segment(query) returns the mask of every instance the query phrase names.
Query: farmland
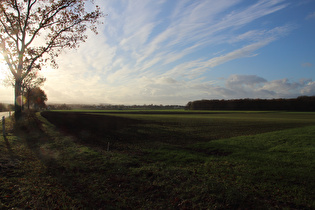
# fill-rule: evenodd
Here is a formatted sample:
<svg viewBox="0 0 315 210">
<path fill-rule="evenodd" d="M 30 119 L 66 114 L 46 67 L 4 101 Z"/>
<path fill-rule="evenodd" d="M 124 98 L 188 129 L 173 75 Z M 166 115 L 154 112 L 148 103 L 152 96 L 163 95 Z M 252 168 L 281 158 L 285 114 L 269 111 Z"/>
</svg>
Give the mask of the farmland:
<svg viewBox="0 0 315 210">
<path fill-rule="evenodd" d="M 315 170 L 315 113 L 305 112 L 253 112 L 211 111 L 207 112 L 191 111 L 111 111 L 103 112 L 83 111 L 44 112 L 31 115 L 17 128 L 12 128 L 12 132 L 6 139 L 0 138 L 0 147 L 4 152 L 0 155 L 2 178 L 0 207 L 17 208 L 28 206 L 32 208 L 94 208 L 113 209 L 121 208 L 144 209 L 215 209 L 274 208 L 307 209 L 315 208 L 314 196 Z"/>
</svg>

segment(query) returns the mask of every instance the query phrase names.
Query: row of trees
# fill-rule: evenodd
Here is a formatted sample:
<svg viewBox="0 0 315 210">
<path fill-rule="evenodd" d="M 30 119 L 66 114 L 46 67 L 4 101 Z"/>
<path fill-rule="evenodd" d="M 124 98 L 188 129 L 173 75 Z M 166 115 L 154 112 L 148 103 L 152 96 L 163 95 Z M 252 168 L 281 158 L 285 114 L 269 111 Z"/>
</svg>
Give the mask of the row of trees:
<svg viewBox="0 0 315 210">
<path fill-rule="evenodd" d="M 185 108 L 188 110 L 276 110 L 299 111 L 315 111 L 315 96 L 307 97 L 309 96 L 302 96 L 292 99 L 246 99 L 224 100 L 199 100 L 188 103 Z"/>
<path fill-rule="evenodd" d="M 26 105 L 27 107 L 27 109 L 33 108 L 33 109 L 37 110 L 46 108 L 47 95 L 45 93 L 41 88 L 37 87 L 30 89 L 26 92 L 26 102 L 24 106 Z"/>
<path fill-rule="evenodd" d="M 47 109 L 52 110 L 71 110 L 72 109 L 71 106 L 64 104 L 56 104 L 54 105 L 49 105 L 47 108 Z"/>
<path fill-rule="evenodd" d="M 184 107 L 185 106 L 173 105 L 155 105 L 151 104 L 147 105 L 146 104 L 142 105 L 119 105 L 105 104 L 101 104 L 97 105 L 93 104 L 88 105 L 86 104 L 67 104 L 69 105 L 63 104 L 57 104 L 53 105 L 49 105 L 47 108 L 51 110 L 65 110 L 74 109 L 93 110 L 158 110 L 177 109 L 183 109 Z"/>
<path fill-rule="evenodd" d="M 22 110 L 26 108 L 28 109 L 32 109 L 36 110 L 45 109 L 46 107 L 47 96 L 45 92 L 39 87 L 35 87 L 31 89 L 27 89 L 27 91 L 22 94 L 25 95 L 21 100 L 21 108 Z M 13 111 L 15 107 L 14 105 L 9 104 L 4 104 L 0 103 L 0 112 L 9 111 Z"/>
<path fill-rule="evenodd" d="M 47 95 L 46 94 L 40 87 L 35 87 L 31 89 L 27 89 L 26 93 L 25 91 L 24 93 L 25 97 L 23 96 L 24 99 L 21 100 L 23 104 L 21 105 L 22 110 L 26 108 L 29 109 L 33 109 L 38 110 L 46 108 Z M 15 107 L 16 106 L 12 105 L 4 104 L 0 103 L 0 112 L 9 111 L 13 111 Z"/>
<path fill-rule="evenodd" d="M 45 92 L 40 88 L 46 80 L 47 79 L 41 76 L 40 76 L 38 71 L 34 72 L 32 72 L 26 76 L 21 85 L 21 97 L 18 98 L 18 102 L 22 110 L 26 107 L 27 107 L 27 109 L 33 108 L 34 109 L 41 109 L 46 107 L 45 101 L 47 101 L 47 96 Z M 4 85 L 11 86 L 15 87 L 15 81 L 13 77 L 11 76 L 7 76 L 7 77 L 4 81 Z"/>
<path fill-rule="evenodd" d="M 14 109 L 11 108 L 15 108 L 11 105 L 7 105 L 7 104 L 0 103 L 0 112 L 9 111 Z"/>
<path fill-rule="evenodd" d="M 4 0 L 0 0 L 0 51 L 5 63 L 6 63 L 14 81 L 15 95 L 15 119 L 20 120 L 22 112 L 24 88 L 23 85 L 28 78 L 32 78 L 31 74 L 36 74 L 46 63 L 50 63 L 53 67 L 57 67 L 56 58 L 63 50 L 78 47 L 79 43 L 84 42 L 87 38 L 85 32 L 89 26 L 92 31 L 97 32 L 96 26 L 99 22 L 99 18 L 103 16 L 98 6 L 91 12 L 86 12 L 86 2 L 94 0 Z"/>
</svg>

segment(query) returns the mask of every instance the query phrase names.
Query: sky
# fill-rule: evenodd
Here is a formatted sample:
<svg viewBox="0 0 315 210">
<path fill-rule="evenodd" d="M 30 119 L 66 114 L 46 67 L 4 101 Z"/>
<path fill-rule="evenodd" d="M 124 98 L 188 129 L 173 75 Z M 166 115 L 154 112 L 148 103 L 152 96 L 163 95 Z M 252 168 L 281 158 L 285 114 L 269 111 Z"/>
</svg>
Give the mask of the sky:
<svg viewBox="0 0 315 210">
<path fill-rule="evenodd" d="M 76 50 L 65 51 L 58 58 L 59 69 L 53 69 L 47 66 L 41 72 L 47 79 L 43 88 L 48 97 L 48 103 L 119 104 L 131 105 L 135 104 L 184 105 L 191 101 L 205 99 L 274 98 L 292 98 L 302 95 L 315 96 L 315 0 L 170 0 L 95 0 L 96 4 L 100 6 L 105 14 L 104 23 L 98 27 L 99 35 L 88 32 L 88 39 Z M 6 87 L 0 84 L 0 102 L 13 102 L 14 91 L 12 87 Z M 0 74 L 4 74 L 5 68 L 1 65 Z"/>
</svg>

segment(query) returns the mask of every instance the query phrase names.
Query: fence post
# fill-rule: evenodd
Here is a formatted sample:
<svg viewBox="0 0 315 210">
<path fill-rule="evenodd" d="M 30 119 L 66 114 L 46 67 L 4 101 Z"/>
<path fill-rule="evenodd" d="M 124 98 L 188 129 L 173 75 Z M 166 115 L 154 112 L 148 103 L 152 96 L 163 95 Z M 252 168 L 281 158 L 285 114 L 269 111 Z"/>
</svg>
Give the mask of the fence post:
<svg viewBox="0 0 315 210">
<path fill-rule="evenodd" d="M 3 116 L 2 119 L 3 135 L 5 138 L 5 132 L 6 134 L 5 129 L 5 116 Z"/>
</svg>

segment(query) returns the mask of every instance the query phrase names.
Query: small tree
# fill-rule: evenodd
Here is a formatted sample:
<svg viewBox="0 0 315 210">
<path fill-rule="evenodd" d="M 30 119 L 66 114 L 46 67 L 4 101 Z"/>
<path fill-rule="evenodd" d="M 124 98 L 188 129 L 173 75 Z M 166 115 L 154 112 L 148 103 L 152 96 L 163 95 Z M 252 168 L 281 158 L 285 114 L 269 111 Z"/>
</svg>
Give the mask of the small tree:
<svg viewBox="0 0 315 210">
<path fill-rule="evenodd" d="M 40 77 L 38 70 L 36 71 L 37 72 L 33 71 L 26 76 L 21 85 L 21 92 L 22 98 L 26 99 L 26 101 L 28 109 L 30 108 L 30 96 L 32 89 L 36 88 L 37 87 L 41 87 L 46 80 L 47 79 L 41 76 Z M 7 77 L 8 78 L 4 79 L 4 85 L 7 86 L 15 86 L 15 78 L 11 75 L 7 75 Z M 23 111 L 24 104 L 22 104 L 22 109 Z"/>
<path fill-rule="evenodd" d="M 35 88 L 29 90 L 28 108 L 29 110 L 30 105 L 34 105 L 33 106 L 35 110 L 46 108 L 45 100 L 46 102 L 47 100 L 47 96 L 44 91 L 40 88 L 39 87 L 35 87 Z"/>
<path fill-rule="evenodd" d="M 0 112 L 1 112 L 5 111 L 5 107 L 1 102 L 0 104 Z"/>
<path fill-rule="evenodd" d="M 57 67 L 56 58 L 63 50 L 79 47 L 79 43 L 84 42 L 87 38 L 85 32 L 89 25 L 91 30 L 97 33 L 96 26 L 102 15 L 98 6 L 91 12 L 86 12 L 86 3 L 89 0 L 0 0 L 0 50 L 14 78 L 15 96 L 15 114 L 16 120 L 19 120 L 21 115 L 21 103 L 17 100 L 22 94 L 23 82 L 31 72 L 40 70 L 45 62 L 50 62 L 53 67 Z"/>
<path fill-rule="evenodd" d="M 32 92 L 35 88 L 38 88 L 43 85 L 43 84 L 46 80 L 46 78 L 39 76 L 38 77 L 38 72 L 31 72 L 24 80 L 22 84 L 22 94 L 24 94 L 26 98 L 27 106 L 28 109 L 30 109 L 30 99 Z"/>
</svg>

